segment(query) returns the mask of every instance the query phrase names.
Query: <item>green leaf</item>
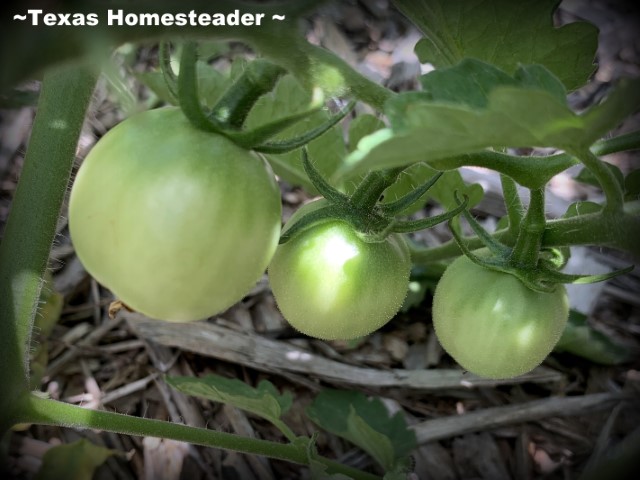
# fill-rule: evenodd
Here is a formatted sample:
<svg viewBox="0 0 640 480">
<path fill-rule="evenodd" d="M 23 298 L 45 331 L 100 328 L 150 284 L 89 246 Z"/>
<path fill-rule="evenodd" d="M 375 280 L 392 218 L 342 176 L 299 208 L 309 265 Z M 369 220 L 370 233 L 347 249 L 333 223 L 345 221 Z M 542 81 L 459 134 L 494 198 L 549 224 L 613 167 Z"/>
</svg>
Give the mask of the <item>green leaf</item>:
<svg viewBox="0 0 640 480">
<path fill-rule="evenodd" d="M 461 1 L 439 0 L 394 0 L 394 4 L 427 36 L 416 44 L 416 53 L 422 63 L 428 62 L 439 68 L 453 65 L 465 58 L 475 58 L 492 64 L 509 73 L 513 73 L 520 64 L 542 64 L 563 82 L 568 90 L 573 90 L 585 84 L 594 69 L 593 62 L 597 48 L 598 32 L 596 26 L 583 22 L 577 22 L 557 28 L 553 27 L 552 14 L 559 0 L 469 0 Z"/>
<path fill-rule="evenodd" d="M 640 107 L 640 80 L 623 81 L 606 100 L 583 115 L 577 115 L 556 96 L 548 91 L 510 86 L 498 86 L 489 93 L 487 107 L 479 109 L 461 105 L 420 100 L 413 94 L 395 96 L 388 104 L 388 114 L 393 127 L 380 130 L 360 140 L 357 150 L 347 156 L 343 169 L 352 173 L 374 169 L 390 168 L 420 162 L 433 163 L 443 159 L 480 151 L 489 148 L 499 149 L 511 147 L 555 147 L 572 152 L 584 150 Z M 544 157 L 531 157 L 531 168 L 535 170 L 536 162 L 544 162 Z"/>
<path fill-rule="evenodd" d="M 309 468 L 311 476 L 311 480 L 352 480 L 352 477 L 339 473 L 332 474 L 328 472 L 329 468 L 328 466 L 319 461 L 319 456 L 316 448 L 317 432 L 314 433 L 312 438 L 304 438 L 308 442 L 305 444 Z M 302 438 L 298 439 L 302 441 Z"/>
<path fill-rule="evenodd" d="M 198 46 L 198 55 L 201 60 L 205 62 L 216 58 L 226 54 L 230 51 L 230 46 L 228 42 L 224 41 L 216 40 L 200 40 Z"/>
<path fill-rule="evenodd" d="M 577 181 L 586 184 L 594 186 L 599 187 L 601 186 L 597 179 L 589 169 L 583 168 L 573 179 Z M 614 175 L 618 183 L 622 187 L 624 187 L 625 179 L 623 174 L 619 167 L 615 165 L 605 162 L 605 164 Z"/>
<path fill-rule="evenodd" d="M 202 105 L 209 109 L 213 107 L 232 82 L 232 78 L 228 72 L 224 73 L 213 67 L 199 60 L 196 65 L 196 69 L 198 77 L 198 95 L 201 101 Z M 243 61 L 236 60 L 236 63 L 243 64 Z"/>
<path fill-rule="evenodd" d="M 566 328 L 554 350 L 557 352 L 568 352 L 585 358 L 593 362 L 605 365 L 615 365 L 628 361 L 631 357 L 631 353 L 628 348 L 613 341 L 608 337 L 589 326 L 587 322 L 587 317 L 579 312 L 571 310 Z"/>
<path fill-rule="evenodd" d="M 400 411 L 390 418 L 383 403 L 378 399 L 369 399 L 360 392 L 333 390 L 324 390 L 315 398 L 313 403 L 307 408 L 307 415 L 322 428 L 355 444 L 371 455 L 386 470 L 390 470 L 413 450 L 417 445 L 415 433 L 407 428 L 406 423 Z"/>
<path fill-rule="evenodd" d="M 111 456 L 118 454 L 117 451 L 104 448 L 95 445 L 84 439 L 69 444 L 56 446 L 48 450 L 43 457 L 43 463 L 33 480 L 57 480 L 61 479 L 70 480 L 91 480 L 97 468 L 101 465 Z"/>
<path fill-rule="evenodd" d="M 320 462 L 311 458 L 309 461 L 309 468 L 311 476 L 311 480 L 352 480 L 352 477 L 339 473 L 331 474 L 327 472 L 328 467 Z"/>
<path fill-rule="evenodd" d="M 632 200 L 637 199 L 640 195 L 640 168 L 631 172 L 626 176 L 624 180 L 625 198 L 628 200 Z"/>
<path fill-rule="evenodd" d="M 576 202 L 570 205 L 567 210 L 563 216 L 563 218 L 567 218 L 594 213 L 599 213 L 602 209 L 602 205 L 594 202 L 584 201 L 579 201 L 581 202 Z"/>
<path fill-rule="evenodd" d="M 280 79 L 274 91 L 260 98 L 248 116 L 246 126 L 248 130 L 284 117 L 307 110 L 311 104 L 312 98 L 311 93 L 307 91 L 290 75 L 285 75 Z M 346 155 L 346 147 L 340 126 L 336 125 L 320 137 L 311 142 L 307 145 L 309 157 L 316 167 L 326 178 L 330 179 Z M 291 184 L 302 186 L 310 192 L 316 193 L 304 171 L 302 164 L 300 150 L 285 154 L 269 154 L 265 156 L 271 165 L 275 173 Z M 272 140 L 284 140 L 297 136 L 322 124 L 330 117 L 330 113 L 323 110 L 313 114 L 276 136 Z"/>
<path fill-rule="evenodd" d="M 407 296 L 406 296 L 400 309 L 401 312 L 407 312 L 413 308 L 419 306 L 423 302 L 427 292 L 431 290 L 432 291 L 438 281 L 430 281 L 421 279 L 419 280 L 410 280 L 408 287 Z"/>
<path fill-rule="evenodd" d="M 561 102 L 565 101 L 567 94 L 566 88 L 558 78 L 546 68 L 540 65 L 521 65 L 515 73 L 514 78 L 520 86 L 535 89 L 547 91 Z"/>
<path fill-rule="evenodd" d="M 435 175 L 437 171 L 422 162 L 412 165 L 401 173 L 395 183 L 393 184 L 384 191 L 384 198 L 382 203 L 387 203 L 395 201 L 427 181 Z M 445 180 L 443 175 L 429 190 L 422 198 L 420 202 L 416 203 L 400 214 L 405 215 L 409 215 L 418 211 L 428 202 L 429 198 L 435 198 L 442 189 L 437 189 L 436 187 L 440 181 Z"/>
<path fill-rule="evenodd" d="M 0 93 L 0 109 L 16 109 L 25 107 L 36 106 L 39 98 L 39 92 L 37 91 L 21 90 L 17 88 Z"/>
<path fill-rule="evenodd" d="M 463 181 L 462 177 L 458 171 L 448 171 L 442 176 L 434 186 L 430 189 L 429 194 L 448 210 L 452 209 L 458 206 L 453 193 L 457 191 L 461 197 L 465 195 L 469 198 L 468 204 L 468 208 L 472 208 L 480 202 L 484 195 L 484 191 L 480 184 L 474 184 L 468 185 Z"/>
<path fill-rule="evenodd" d="M 347 421 L 347 435 L 344 437 L 350 439 L 368 453 L 382 466 L 385 471 L 390 470 L 394 464 L 394 449 L 389 438 L 385 435 L 378 432 L 373 428 L 355 412 L 353 405 L 351 405 Z"/>
<path fill-rule="evenodd" d="M 216 375 L 211 374 L 200 378 L 175 376 L 166 378 L 167 383 L 174 388 L 185 394 L 231 405 L 261 417 L 280 427 L 282 423 L 279 418 L 292 406 L 292 395 L 288 392 L 281 395 L 271 382 L 263 379 L 256 388 L 252 387 L 237 379 L 229 379 Z"/>
<path fill-rule="evenodd" d="M 196 65 L 198 80 L 198 91 L 201 102 L 206 108 L 212 108 L 231 82 L 229 74 L 223 73 L 202 61 L 198 61 Z M 161 101 L 167 104 L 172 104 L 172 100 L 167 86 L 162 73 L 158 71 L 146 72 L 135 73 L 136 78 L 143 83 L 155 93 Z"/>
<path fill-rule="evenodd" d="M 562 83 L 550 72 L 542 66 L 538 65 L 520 66 L 513 76 L 510 75 L 494 66 L 475 59 L 465 59 L 454 66 L 435 70 L 421 77 L 423 92 L 414 93 L 416 98 L 434 102 L 463 104 L 475 108 L 485 108 L 489 102 L 489 93 L 497 87 L 502 86 L 522 87 L 529 89 L 546 91 L 561 102 L 565 103 L 566 91 Z"/>
<path fill-rule="evenodd" d="M 135 72 L 134 74 L 137 79 L 146 86 L 165 104 L 171 105 L 173 101 L 165 81 L 162 73 L 158 71 L 152 71 L 150 72 Z"/>
<path fill-rule="evenodd" d="M 356 148 L 359 141 L 366 136 L 371 134 L 385 126 L 383 121 L 379 118 L 370 114 L 362 114 L 353 119 L 349 125 L 348 139 L 349 147 L 349 152 L 354 150 Z"/>
<path fill-rule="evenodd" d="M 361 139 L 377 131 L 385 126 L 383 121 L 379 118 L 370 114 L 363 114 L 355 117 L 349 124 L 347 148 L 345 154 L 356 149 L 358 144 Z M 365 176 L 366 172 L 353 175 L 341 175 L 338 169 L 330 180 L 330 183 L 344 193 L 349 195 L 353 193 Z"/>
<path fill-rule="evenodd" d="M 630 115 L 640 109 L 640 79 L 630 79 L 626 78 L 621 80 L 613 92 L 600 104 L 592 108 L 583 115 L 585 130 L 585 138 L 593 139 L 592 143 L 601 138 L 613 128 L 619 124 Z"/>
<path fill-rule="evenodd" d="M 111 94 L 111 100 L 123 111 L 125 118 L 140 110 L 137 96 L 134 93 L 132 87 L 123 75 L 120 68 L 115 62 L 112 57 L 110 60 L 102 63 L 102 76 L 106 81 L 108 90 Z"/>
</svg>

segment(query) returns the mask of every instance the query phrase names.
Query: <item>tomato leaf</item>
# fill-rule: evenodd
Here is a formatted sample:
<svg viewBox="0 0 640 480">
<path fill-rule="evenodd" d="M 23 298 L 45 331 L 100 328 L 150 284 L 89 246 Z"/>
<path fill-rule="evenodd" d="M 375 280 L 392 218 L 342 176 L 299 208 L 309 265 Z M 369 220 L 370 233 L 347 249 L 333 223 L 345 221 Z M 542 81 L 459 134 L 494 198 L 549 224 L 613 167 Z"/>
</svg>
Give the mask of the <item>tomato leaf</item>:
<svg viewBox="0 0 640 480">
<path fill-rule="evenodd" d="M 632 200 L 637 199 L 640 195 L 640 169 L 636 169 L 628 174 L 624 179 L 625 195 L 627 200 Z"/>
<path fill-rule="evenodd" d="M 474 108 L 484 108 L 488 105 L 490 92 L 499 86 L 508 86 L 547 91 L 564 104 L 566 97 L 566 90 L 562 83 L 550 72 L 541 65 L 532 65 L 520 66 L 512 76 L 494 66 L 475 59 L 466 59 L 453 66 L 435 70 L 421 77 L 423 92 L 411 94 L 426 100 L 448 103 L 464 104 Z"/>
<path fill-rule="evenodd" d="M 571 309 L 567 325 L 558 343 L 554 349 L 557 352 L 567 352 L 587 359 L 598 364 L 609 365 L 614 365 L 622 363 L 630 359 L 630 350 L 626 347 L 613 341 L 605 335 L 593 329 L 587 322 L 587 317 L 583 314 Z"/>
<path fill-rule="evenodd" d="M 38 472 L 34 478 L 36 480 L 56 480 L 64 478 L 66 480 L 91 480 L 96 470 L 111 456 L 118 454 L 117 451 L 97 446 L 84 439 L 69 444 L 61 445 L 50 448 L 43 456 L 43 462 Z"/>
<path fill-rule="evenodd" d="M 353 119 L 349 125 L 348 139 L 349 141 L 349 151 L 355 150 L 359 141 L 366 136 L 371 134 L 385 126 L 383 121 L 374 115 L 368 114 L 362 114 Z"/>
<path fill-rule="evenodd" d="M 272 92 L 263 96 L 258 100 L 247 118 L 246 126 L 248 130 L 287 116 L 307 110 L 311 102 L 311 93 L 305 90 L 295 78 L 290 75 L 285 75 L 280 80 Z M 309 158 L 324 177 L 330 179 L 346 155 L 346 147 L 339 124 L 307 145 Z M 269 154 L 265 155 L 275 173 L 291 184 L 301 186 L 311 192 L 316 192 L 303 169 L 300 150 L 296 150 L 285 154 Z M 324 123 L 331 116 L 328 111 L 322 110 L 311 115 L 274 137 L 273 140 L 283 140 L 295 137 Z"/>
<path fill-rule="evenodd" d="M 320 427 L 353 443 L 367 452 L 386 470 L 390 470 L 413 450 L 418 445 L 414 432 L 408 429 L 405 420 L 400 412 L 390 417 L 384 405 L 380 400 L 375 398 L 369 399 L 359 392 L 332 390 L 325 390 L 318 395 L 307 409 L 307 415 Z"/>
<path fill-rule="evenodd" d="M 600 188 L 600 183 L 590 170 L 584 167 L 573 179 L 577 181 L 586 184 L 594 186 Z M 605 164 L 614 175 L 620 186 L 624 188 L 625 179 L 623 174 L 619 167 L 610 163 L 604 162 Z"/>
<path fill-rule="evenodd" d="M 508 0 L 475 0 L 460 2 L 453 2 L 446 0 L 394 0 L 394 4 L 427 36 L 416 44 L 415 51 L 422 63 L 431 63 L 437 68 L 453 65 L 465 58 L 476 58 L 496 66 L 509 73 L 514 72 L 520 64 L 541 64 L 553 72 L 570 91 L 584 85 L 595 68 L 593 62 L 597 47 L 598 29 L 589 23 L 577 22 L 554 29 L 552 15 L 559 0 L 532 0 L 515 2 Z"/>
<path fill-rule="evenodd" d="M 602 205 L 594 202 L 584 201 L 580 201 L 572 204 L 568 207 L 562 218 L 567 218 L 593 213 L 599 213 L 602 209 Z"/>
<path fill-rule="evenodd" d="M 571 151 L 581 151 L 587 148 L 640 106 L 640 80 L 628 80 L 622 82 L 603 103 L 594 107 L 583 115 L 577 115 L 553 93 L 545 90 L 499 85 L 488 94 L 488 102 L 485 108 L 474 108 L 470 106 L 420 99 L 413 93 L 398 95 L 388 103 L 388 114 L 393 127 L 379 130 L 361 140 L 356 150 L 345 159 L 344 171 L 355 172 L 412 164 L 423 161 L 428 163 L 489 148 L 526 147 L 554 147 Z M 531 157 L 532 170 L 543 158 Z"/>
<path fill-rule="evenodd" d="M 263 379 L 256 388 L 252 387 L 237 379 L 229 379 L 216 375 L 211 374 L 200 378 L 175 376 L 166 378 L 167 383 L 174 388 L 185 394 L 231 405 L 261 417 L 277 425 L 281 424 L 280 419 L 281 415 L 288 411 L 292 403 L 292 396 L 288 391 L 281 395 L 272 383 Z"/>
<path fill-rule="evenodd" d="M 318 434 L 316 433 L 310 438 L 299 437 L 299 441 L 305 440 L 307 441 L 306 448 L 309 470 L 311 475 L 311 480 L 351 480 L 351 477 L 340 473 L 332 474 L 328 472 L 328 466 L 319 461 L 319 456 L 315 445 Z"/>
<path fill-rule="evenodd" d="M 309 469 L 311 476 L 311 480 L 352 480 L 352 477 L 339 473 L 331 474 L 327 472 L 328 467 L 322 463 L 313 459 L 309 459 Z"/>
<path fill-rule="evenodd" d="M 214 106 L 216 102 L 231 82 L 228 74 L 223 73 L 202 61 L 198 61 L 196 65 L 198 80 L 198 93 L 203 105 L 210 108 Z M 157 95 L 160 100 L 167 104 L 173 104 L 172 99 L 162 73 L 159 71 L 152 71 L 150 72 L 139 72 L 134 74 L 138 80 L 147 86 L 151 91 Z"/>
<path fill-rule="evenodd" d="M 347 419 L 347 434 L 344 438 L 353 439 L 354 443 L 358 445 L 367 452 L 383 467 L 385 471 L 391 469 L 394 463 L 394 449 L 388 436 L 378 432 L 373 428 L 361 417 L 356 413 L 352 404 Z"/>
</svg>

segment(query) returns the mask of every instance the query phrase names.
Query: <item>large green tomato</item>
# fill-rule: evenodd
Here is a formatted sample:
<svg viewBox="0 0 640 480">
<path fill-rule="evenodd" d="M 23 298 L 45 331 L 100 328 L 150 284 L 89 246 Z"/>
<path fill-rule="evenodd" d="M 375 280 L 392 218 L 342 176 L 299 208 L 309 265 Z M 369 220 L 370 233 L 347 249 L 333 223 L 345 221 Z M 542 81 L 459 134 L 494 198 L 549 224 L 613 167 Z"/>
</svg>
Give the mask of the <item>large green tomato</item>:
<svg viewBox="0 0 640 480">
<path fill-rule="evenodd" d="M 224 137 L 195 129 L 176 107 L 148 111 L 132 116 L 108 132 L 92 149 L 80 168 L 72 188 L 69 209 L 69 230 L 78 256 L 92 277 L 108 288 L 128 306 L 152 318 L 174 321 L 192 321 L 213 315 L 231 306 L 247 294 L 264 272 L 277 246 L 281 222 L 280 192 L 271 170 L 261 157 L 237 146 Z"/>
<path fill-rule="evenodd" d="M 277 304 L 286 320 L 299 331 L 310 336 L 326 340 L 351 339 L 366 335 L 383 326 L 397 313 L 407 293 L 411 262 L 407 246 L 403 238 L 395 234 L 378 243 L 367 243 L 358 236 L 353 227 L 344 221 L 331 219 L 314 225 L 295 236 L 286 243 L 279 246 L 269 267 L 269 279 Z M 305 213 L 317 208 L 325 202 L 320 201 L 304 206 L 286 226 L 285 230 Z"/>
<path fill-rule="evenodd" d="M 528 288 L 515 276 L 485 268 L 474 263 L 466 257 L 462 256 L 454 261 L 447 269 L 436 287 L 433 302 L 433 319 L 436 335 L 444 349 L 465 369 L 480 376 L 497 379 L 514 377 L 526 373 L 540 364 L 552 350 L 558 341 L 565 327 L 568 318 L 569 306 L 565 288 L 559 284 L 552 293 L 539 293 Z"/>
</svg>

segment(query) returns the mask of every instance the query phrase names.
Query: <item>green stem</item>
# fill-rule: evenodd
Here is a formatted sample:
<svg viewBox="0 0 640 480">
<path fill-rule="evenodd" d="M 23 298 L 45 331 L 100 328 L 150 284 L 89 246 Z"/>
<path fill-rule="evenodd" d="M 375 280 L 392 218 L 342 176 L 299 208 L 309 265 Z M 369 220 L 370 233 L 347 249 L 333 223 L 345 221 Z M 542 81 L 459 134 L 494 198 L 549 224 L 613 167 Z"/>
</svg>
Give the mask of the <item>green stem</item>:
<svg viewBox="0 0 640 480">
<path fill-rule="evenodd" d="M 193 126 L 201 130 L 211 132 L 222 133 L 222 126 L 213 118 L 209 118 L 205 113 L 200 102 L 200 98 L 198 94 L 198 81 L 196 64 L 197 60 L 197 43 L 189 41 L 184 44 L 180 64 L 180 73 L 177 79 L 178 89 L 178 97 L 181 109 Z"/>
<path fill-rule="evenodd" d="M 65 403 L 28 394 L 24 396 L 13 414 L 13 420 L 17 423 L 32 423 L 48 425 L 56 425 L 74 428 L 88 428 L 130 435 L 168 438 L 193 444 L 226 449 L 249 454 L 259 455 L 305 465 L 309 464 L 305 445 L 284 444 L 206 429 L 187 426 L 159 420 L 141 418 L 112 412 L 91 410 Z M 377 476 L 351 468 L 333 461 L 321 457 L 316 460 L 326 465 L 331 473 L 341 473 L 359 480 L 380 480 Z"/>
<path fill-rule="evenodd" d="M 503 191 L 504 201 L 507 212 L 509 223 L 509 231 L 515 234 L 518 230 L 523 216 L 523 208 L 521 200 L 517 190 L 516 182 L 511 178 L 501 173 L 500 177 Z"/>
<path fill-rule="evenodd" d="M 252 107 L 261 96 L 271 91 L 275 86 L 278 80 L 285 72 L 282 68 L 266 61 L 259 59 L 249 63 L 241 75 L 223 95 L 213 108 L 212 113 L 218 121 L 232 128 L 241 129 Z"/>
<path fill-rule="evenodd" d="M 471 166 L 489 168 L 510 177 L 519 184 L 530 189 L 539 188 L 546 185 L 552 177 L 562 172 L 572 166 L 580 163 L 580 159 L 568 153 L 563 153 L 546 156 L 517 156 L 495 151 L 484 151 L 427 161 L 428 165 L 440 171 L 453 170 L 465 166 Z M 597 142 L 590 148 L 593 154 L 600 156 L 612 153 L 640 148 L 640 131 Z"/>
<path fill-rule="evenodd" d="M 595 155 L 600 156 L 608 155 L 608 154 L 637 149 L 640 149 L 640 131 L 634 131 L 626 134 L 596 142 L 591 148 L 591 150 Z"/>
<path fill-rule="evenodd" d="M 544 188 L 530 190 L 531 195 L 530 202 L 525 216 L 520 225 L 514 248 L 510 256 L 510 263 L 515 266 L 522 267 L 536 268 L 539 253 L 546 224 L 545 209 L 545 192 Z"/>
<path fill-rule="evenodd" d="M 582 152 L 574 152 L 574 155 L 579 158 L 584 165 L 592 172 L 597 179 L 606 197 L 606 203 L 603 210 L 608 214 L 617 214 L 622 212 L 624 203 L 624 193 L 613 172 L 608 168 L 606 163 L 600 160 L 591 150 L 587 149 Z"/>
<path fill-rule="evenodd" d="M 171 64 L 171 55 L 169 42 L 165 41 L 161 41 L 159 48 L 159 61 L 162 74 L 173 104 L 177 105 L 179 103 L 178 98 L 177 76 L 176 75 Z"/>
<path fill-rule="evenodd" d="M 38 108 L 19 183 L 13 201 L 11 211 L 0 248 L 0 349 L 3 357 L 0 366 L 0 382 L 3 392 L 0 396 L 0 416 L 28 385 L 28 347 L 50 249 L 55 235 L 57 222 L 75 157 L 77 143 L 85 115 L 97 77 L 94 72 L 79 67 L 67 67 L 50 71 L 44 78 Z"/>
<path fill-rule="evenodd" d="M 543 238 L 543 246 L 597 245 L 604 247 L 609 247 L 626 251 L 640 258 L 640 244 L 638 240 L 640 236 L 640 214 L 637 210 L 633 212 L 627 211 L 620 214 L 609 215 L 607 212 L 577 216 L 565 219 L 551 220 L 547 222 L 547 226 Z M 625 210 L 631 205 L 626 204 Z"/>
<path fill-rule="evenodd" d="M 437 170 L 453 170 L 465 166 L 471 166 L 488 168 L 510 177 L 519 184 L 530 189 L 539 188 L 547 184 L 552 177 L 579 163 L 577 159 L 566 153 L 547 156 L 518 156 L 495 151 L 483 151 L 428 161 L 428 165 Z"/>
<path fill-rule="evenodd" d="M 348 86 L 348 92 L 363 102 L 368 104 L 379 111 L 384 111 L 385 104 L 391 97 L 396 96 L 394 92 L 379 84 L 368 79 L 355 70 L 346 62 L 330 51 L 314 45 L 310 44 L 305 40 L 301 39 L 300 48 L 307 56 L 311 61 L 312 65 L 316 64 L 328 67 L 341 76 L 345 86 Z M 293 67 L 291 70 L 296 71 Z"/>
<path fill-rule="evenodd" d="M 406 167 L 399 167 L 391 169 L 379 171 L 373 171 L 369 172 L 355 190 L 350 199 L 351 203 L 366 211 L 371 209 L 376 205 L 385 189 L 395 182 L 398 176 Z"/>
<path fill-rule="evenodd" d="M 637 240 L 640 236 L 640 205 L 627 203 L 625 207 L 625 212 L 620 215 L 609 215 L 597 213 L 558 219 L 548 220 L 542 239 L 542 247 L 557 247 L 579 245 L 594 245 L 605 246 L 625 251 L 640 257 L 640 245 Z M 414 244 L 411 248 L 412 261 L 418 265 L 425 265 L 435 262 L 459 256 L 461 252 L 456 242 L 451 240 L 436 247 L 419 247 Z M 514 245 L 515 237 L 506 229 L 502 229 L 492 234 L 493 238 L 507 245 Z M 463 238 L 464 242 L 471 250 L 484 247 L 482 242 L 477 236 Z"/>
</svg>

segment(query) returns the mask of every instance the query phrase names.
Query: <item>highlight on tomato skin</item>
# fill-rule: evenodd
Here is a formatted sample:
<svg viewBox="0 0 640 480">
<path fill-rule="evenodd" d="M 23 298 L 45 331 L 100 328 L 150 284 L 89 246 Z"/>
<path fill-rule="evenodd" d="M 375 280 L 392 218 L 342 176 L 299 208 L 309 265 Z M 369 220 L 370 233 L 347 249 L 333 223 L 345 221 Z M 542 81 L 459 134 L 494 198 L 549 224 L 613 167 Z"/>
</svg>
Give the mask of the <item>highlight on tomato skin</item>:
<svg viewBox="0 0 640 480">
<path fill-rule="evenodd" d="M 162 108 L 137 114 L 120 123 L 99 140 L 83 162 L 72 186 L 69 209 L 69 225 L 72 241 L 79 258 L 89 273 L 131 308 L 152 318 L 180 322 L 199 320 L 221 312 L 242 299 L 262 276 L 276 249 L 280 233 L 281 215 L 280 191 L 270 167 L 259 155 L 239 147 L 224 137 L 193 128 L 178 108 Z"/>
<path fill-rule="evenodd" d="M 528 288 L 516 277 L 507 273 L 497 272 L 475 264 L 463 255 L 454 261 L 444 273 L 435 290 L 432 315 L 436 335 L 444 350 L 466 370 L 479 376 L 494 379 L 511 378 L 529 372 L 542 363 L 557 343 L 567 323 L 569 312 L 569 304 L 565 287 L 559 284 L 552 293 L 536 292 Z"/>
<path fill-rule="evenodd" d="M 287 242 L 279 246 L 268 270 L 270 284 L 277 304 L 285 319 L 297 330 L 307 335 L 324 340 L 344 340 L 358 338 L 371 333 L 384 325 L 398 312 L 407 293 L 411 263 L 408 248 L 403 238 L 398 235 L 392 235 L 382 242 L 368 243 L 360 238 L 351 225 L 341 220 L 336 219 L 322 222 L 302 231 Z M 304 213 L 318 208 L 318 201 L 303 207 L 298 211 Z M 303 215 L 298 214 L 285 227 L 285 231 Z"/>
</svg>

